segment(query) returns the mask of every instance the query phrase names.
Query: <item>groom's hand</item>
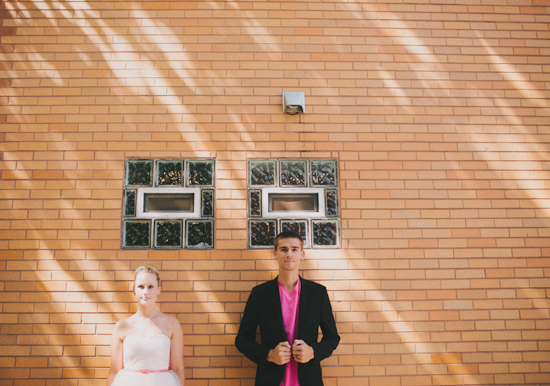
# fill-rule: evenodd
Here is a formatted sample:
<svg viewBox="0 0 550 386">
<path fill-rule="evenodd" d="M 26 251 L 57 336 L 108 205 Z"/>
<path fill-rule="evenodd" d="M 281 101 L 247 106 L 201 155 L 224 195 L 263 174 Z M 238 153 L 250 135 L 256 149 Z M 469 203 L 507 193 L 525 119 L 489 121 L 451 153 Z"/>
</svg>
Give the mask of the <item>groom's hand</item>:
<svg viewBox="0 0 550 386">
<path fill-rule="evenodd" d="M 267 360 L 275 363 L 278 365 L 283 365 L 289 362 L 291 358 L 291 348 L 288 342 L 281 342 L 273 349 L 269 351 L 268 355 Z"/>
<path fill-rule="evenodd" d="M 296 362 L 302 363 L 306 363 L 310 361 L 310 360 L 314 358 L 314 351 L 312 347 L 302 340 L 296 339 L 293 344 L 292 349 L 292 353 Z"/>
</svg>

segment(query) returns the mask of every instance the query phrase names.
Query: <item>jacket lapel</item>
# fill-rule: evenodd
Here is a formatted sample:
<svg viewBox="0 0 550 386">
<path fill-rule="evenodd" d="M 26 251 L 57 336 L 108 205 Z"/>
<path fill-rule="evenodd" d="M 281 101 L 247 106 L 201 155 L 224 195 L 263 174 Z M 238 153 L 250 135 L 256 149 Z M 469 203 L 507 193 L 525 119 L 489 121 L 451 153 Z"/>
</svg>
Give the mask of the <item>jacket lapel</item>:
<svg viewBox="0 0 550 386">
<path fill-rule="evenodd" d="M 281 303 L 278 284 L 278 277 L 271 281 L 270 290 L 270 296 L 272 304 L 272 309 L 276 311 L 274 315 L 276 326 L 276 330 L 280 336 L 280 342 L 288 340 L 287 339 L 286 333 L 284 329 L 284 325 L 282 313 Z"/>
<path fill-rule="evenodd" d="M 304 325 L 303 321 L 305 320 L 307 314 L 306 309 L 308 302 L 308 284 L 307 280 L 303 280 L 300 276 L 300 282 L 301 288 L 300 293 L 298 318 L 297 323 L 298 323 L 297 338 L 302 340 L 303 334 L 302 330 Z"/>
</svg>

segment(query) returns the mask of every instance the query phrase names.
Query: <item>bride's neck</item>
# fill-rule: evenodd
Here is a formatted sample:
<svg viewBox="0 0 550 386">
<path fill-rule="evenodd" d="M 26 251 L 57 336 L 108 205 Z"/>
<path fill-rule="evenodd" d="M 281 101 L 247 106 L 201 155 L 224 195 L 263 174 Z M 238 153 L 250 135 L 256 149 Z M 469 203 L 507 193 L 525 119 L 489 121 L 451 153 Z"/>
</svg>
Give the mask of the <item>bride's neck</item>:
<svg viewBox="0 0 550 386">
<path fill-rule="evenodd" d="M 147 307 L 139 306 L 138 307 L 137 312 L 134 314 L 138 317 L 143 318 L 151 318 L 160 313 L 160 311 L 158 311 L 154 305 L 152 305 Z"/>
</svg>

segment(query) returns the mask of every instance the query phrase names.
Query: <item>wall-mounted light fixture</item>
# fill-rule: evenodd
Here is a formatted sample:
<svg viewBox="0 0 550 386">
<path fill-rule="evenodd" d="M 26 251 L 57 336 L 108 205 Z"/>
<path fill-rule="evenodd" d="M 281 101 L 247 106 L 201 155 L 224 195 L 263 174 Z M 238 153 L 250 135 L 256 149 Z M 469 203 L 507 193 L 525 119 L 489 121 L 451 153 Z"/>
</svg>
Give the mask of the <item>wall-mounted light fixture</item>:
<svg viewBox="0 0 550 386">
<path fill-rule="evenodd" d="M 290 115 L 295 115 L 301 112 L 305 114 L 305 99 L 304 92 L 282 92 L 282 98 L 283 112 Z"/>
</svg>

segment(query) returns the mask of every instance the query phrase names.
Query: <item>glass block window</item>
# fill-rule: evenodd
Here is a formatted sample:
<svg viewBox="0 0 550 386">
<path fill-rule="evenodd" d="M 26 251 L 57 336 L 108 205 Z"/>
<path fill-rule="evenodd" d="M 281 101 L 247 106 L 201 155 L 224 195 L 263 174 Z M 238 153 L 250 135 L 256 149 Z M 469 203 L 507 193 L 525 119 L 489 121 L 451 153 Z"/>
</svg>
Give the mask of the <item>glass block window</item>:
<svg viewBox="0 0 550 386">
<path fill-rule="evenodd" d="M 287 231 L 292 231 L 297 233 L 301 235 L 304 240 L 304 248 L 309 248 L 309 240 L 308 236 L 309 232 L 308 230 L 309 224 L 309 220 L 288 220 L 280 219 L 280 232 Z"/>
<path fill-rule="evenodd" d="M 188 186 L 214 186 L 214 160 L 188 160 L 187 163 L 187 182 Z"/>
<path fill-rule="evenodd" d="M 151 221 L 147 220 L 139 221 L 141 220 L 128 220 L 123 222 L 123 230 L 122 241 L 123 245 L 127 248 L 150 248 L 151 244 Z"/>
<path fill-rule="evenodd" d="M 182 160 L 157 160 L 155 164 L 156 164 L 156 186 L 181 186 L 182 184 L 184 168 L 184 164 Z"/>
<path fill-rule="evenodd" d="M 126 163 L 125 178 L 125 186 L 152 186 L 153 182 L 153 160 L 131 160 Z"/>
<path fill-rule="evenodd" d="M 290 159 L 255 159 L 248 162 L 248 240 L 249 248 L 272 248 L 274 237 L 282 231 L 291 230 L 301 234 L 306 248 L 340 248 L 339 192 L 338 165 L 335 159 L 294 160 Z"/>
<path fill-rule="evenodd" d="M 125 163 L 124 184 L 122 212 L 122 224 L 121 247 L 125 249 L 179 249 L 184 248 L 205 249 L 214 248 L 214 218 L 215 159 L 127 159 Z"/>
<path fill-rule="evenodd" d="M 261 217 L 261 191 L 259 190 L 252 190 L 250 191 L 249 192 L 249 216 L 252 217 Z"/>
<path fill-rule="evenodd" d="M 155 220 L 155 235 L 154 239 L 155 241 L 154 248 L 182 248 L 183 222 L 182 220 L 166 220 Z"/>
<path fill-rule="evenodd" d="M 303 187 L 307 186 L 306 172 L 307 168 L 307 161 L 303 160 L 294 161 L 290 160 L 280 160 L 280 186 L 290 186 L 297 187 L 295 186 Z"/>
<path fill-rule="evenodd" d="M 206 189 L 201 191 L 202 196 L 201 199 L 201 211 L 202 217 L 213 217 L 214 215 L 214 190 L 210 189 Z"/>
<path fill-rule="evenodd" d="M 213 233 L 214 235 L 214 224 L 212 220 L 199 221 L 197 220 L 187 220 L 186 243 L 187 248 L 203 249 L 208 248 L 213 248 L 214 244 Z"/>
<path fill-rule="evenodd" d="M 337 186 L 337 165 L 336 160 L 314 160 L 310 162 L 310 180 L 311 186 Z"/>
<path fill-rule="evenodd" d="M 274 160 L 249 160 L 249 186 L 275 186 L 276 182 L 276 172 L 277 162 Z"/>
<path fill-rule="evenodd" d="M 313 244 L 319 246 L 339 246 L 339 228 L 337 220 L 328 220 L 324 221 L 320 220 L 312 220 L 312 232 Z"/>
<path fill-rule="evenodd" d="M 124 201 L 123 205 L 124 211 L 124 216 L 129 217 L 134 217 L 136 214 L 136 190 L 125 190 L 124 195 Z"/>
<path fill-rule="evenodd" d="M 325 190 L 325 200 L 326 216 L 329 217 L 334 217 L 339 215 L 338 204 L 338 194 L 337 190 L 331 189 L 329 190 Z"/>
<path fill-rule="evenodd" d="M 274 240 L 277 234 L 277 220 L 254 220 L 249 222 L 249 244 L 251 248 L 266 248 L 273 247 Z"/>
</svg>

